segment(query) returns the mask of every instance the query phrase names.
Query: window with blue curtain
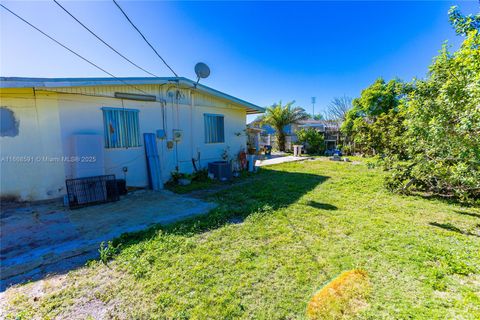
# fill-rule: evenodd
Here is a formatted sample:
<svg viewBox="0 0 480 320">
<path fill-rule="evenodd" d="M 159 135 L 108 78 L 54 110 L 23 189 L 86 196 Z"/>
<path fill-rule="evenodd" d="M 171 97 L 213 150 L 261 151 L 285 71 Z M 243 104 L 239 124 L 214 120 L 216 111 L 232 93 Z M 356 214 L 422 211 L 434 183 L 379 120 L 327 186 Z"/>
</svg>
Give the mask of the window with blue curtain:
<svg viewBox="0 0 480 320">
<path fill-rule="evenodd" d="M 224 116 L 216 114 L 204 114 L 205 139 L 205 143 L 221 143 L 225 142 L 224 135 Z"/>
<path fill-rule="evenodd" d="M 138 113 L 139 115 L 139 110 L 118 108 L 102 108 L 104 120 L 105 148 L 122 148 L 137 147 L 141 146 Z"/>
</svg>

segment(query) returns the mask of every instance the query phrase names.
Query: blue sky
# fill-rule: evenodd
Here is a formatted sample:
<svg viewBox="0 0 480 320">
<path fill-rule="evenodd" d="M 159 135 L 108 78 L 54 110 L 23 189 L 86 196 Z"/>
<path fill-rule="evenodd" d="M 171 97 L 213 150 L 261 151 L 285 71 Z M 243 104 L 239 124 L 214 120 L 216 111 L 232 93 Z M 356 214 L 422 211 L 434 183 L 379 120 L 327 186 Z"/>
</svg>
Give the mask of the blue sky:
<svg viewBox="0 0 480 320">
<path fill-rule="evenodd" d="M 207 62 L 211 69 L 211 76 L 202 83 L 262 106 L 267 106 L 279 100 L 286 101 L 295 100 L 311 113 L 311 96 L 317 97 L 316 112 L 323 111 L 332 97 L 344 95 L 355 97 L 379 76 L 389 79 L 396 77 L 406 80 L 425 76 L 428 66 L 446 39 L 456 48 L 462 39 L 455 35 L 448 22 L 447 11 L 451 5 L 458 5 L 465 15 L 480 11 L 478 1 L 463 2 L 442 1 L 402 2 L 383 1 L 365 2 L 207 2 L 119 1 L 122 7 L 179 75 L 194 79 L 193 67 L 197 61 Z M 57 77 L 100 77 L 105 75 L 55 44 L 0 8 L 0 75 L 5 76 Z M 62 42 L 117 76 L 148 76 L 130 65 L 101 44 L 52 2 L 43 1 L 25 2 L 1 1 L 8 7 Z M 118 50 L 143 67 L 161 76 L 172 75 L 131 27 L 111 1 L 65 1 L 59 1 L 83 22 Z"/>
</svg>

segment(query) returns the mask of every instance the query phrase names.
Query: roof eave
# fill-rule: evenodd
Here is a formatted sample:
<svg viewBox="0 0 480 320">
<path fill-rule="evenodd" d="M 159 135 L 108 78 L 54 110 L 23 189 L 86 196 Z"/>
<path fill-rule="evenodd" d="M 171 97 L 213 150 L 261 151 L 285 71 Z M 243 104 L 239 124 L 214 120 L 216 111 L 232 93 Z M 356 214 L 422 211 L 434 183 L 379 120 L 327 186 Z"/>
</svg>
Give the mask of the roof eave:
<svg viewBox="0 0 480 320">
<path fill-rule="evenodd" d="M 141 78 L 121 78 L 117 79 L 99 78 L 33 78 L 11 77 L 0 77 L 0 88 L 27 88 L 31 87 L 40 88 L 69 87 L 91 86 L 102 85 L 124 85 L 127 80 L 130 85 L 164 84 L 170 82 L 176 82 L 194 88 L 211 95 L 227 100 L 231 101 L 240 106 L 245 108 L 248 114 L 253 114 L 264 113 L 265 109 L 256 105 L 209 87 L 202 84 L 198 84 L 190 79 L 182 77 Z"/>
<path fill-rule="evenodd" d="M 202 84 L 193 81 L 187 78 L 180 77 L 180 82 L 185 84 L 190 85 L 204 92 L 214 96 L 235 102 L 235 103 L 244 107 L 247 109 L 247 114 L 255 114 L 264 113 L 265 109 L 261 107 L 241 99 L 235 97 L 217 90 Z"/>
</svg>

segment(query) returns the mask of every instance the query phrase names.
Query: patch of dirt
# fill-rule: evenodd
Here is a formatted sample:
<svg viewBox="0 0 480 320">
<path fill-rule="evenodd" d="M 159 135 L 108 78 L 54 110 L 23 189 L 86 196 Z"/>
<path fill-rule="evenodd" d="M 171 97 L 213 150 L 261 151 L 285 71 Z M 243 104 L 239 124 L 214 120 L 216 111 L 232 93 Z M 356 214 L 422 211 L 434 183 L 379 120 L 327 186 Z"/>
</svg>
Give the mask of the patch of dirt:
<svg viewBox="0 0 480 320">
<path fill-rule="evenodd" d="M 65 314 L 58 317 L 61 319 L 88 319 L 89 317 L 95 319 L 109 319 L 106 316 L 113 307 L 107 305 L 103 302 L 97 299 L 86 300 L 85 298 L 82 302 L 77 302 L 70 310 L 69 308 L 68 314 Z"/>
<path fill-rule="evenodd" d="M 41 314 L 41 305 L 54 295 L 61 295 L 66 296 L 71 292 L 72 300 L 71 302 L 61 306 L 62 309 L 54 319 L 86 319 L 90 317 L 94 319 L 111 319 L 114 314 L 116 318 L 122 318 L 122 308 L 118 307 L 123 303 L 120 298 L 116 296 L 117 286 L 122 282 L 118 280 L 126 275 L 117 271 L 113 268 L 100 265 L 92 268 L 84 267 L 73 271 L 66 275 L 54 275 L 44 279 L 22 285 L 13 286 L 9 288 L 4 292 L 0 293 L 0 318 L 5 319 L 8 314 L 14 315 L 28 308 L 35 314 L 34 319 L 42 319 L 45 315 Z M 18 297 L 24 297 L 21 303 L 17 302 Z"/>
</svg>

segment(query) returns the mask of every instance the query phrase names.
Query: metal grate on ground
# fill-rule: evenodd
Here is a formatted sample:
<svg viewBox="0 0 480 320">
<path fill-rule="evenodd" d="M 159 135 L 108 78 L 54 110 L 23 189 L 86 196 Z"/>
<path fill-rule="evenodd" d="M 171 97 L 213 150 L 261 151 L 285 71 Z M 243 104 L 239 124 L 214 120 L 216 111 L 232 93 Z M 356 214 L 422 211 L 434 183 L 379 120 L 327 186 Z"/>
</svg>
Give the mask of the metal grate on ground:
<svg viewBox="0 0 480 320">
<path fill-rule="evenodd" d="M 67 179 L 66 183 L 69 207 L 73 209 L 104 203 L 111 202 L 119 200 L 119 192 L 115 175 L 104 175 L 100 176 L 71 179 Z"/>
</svg>

